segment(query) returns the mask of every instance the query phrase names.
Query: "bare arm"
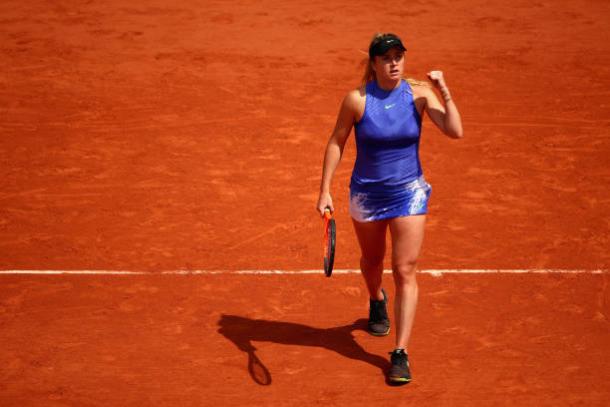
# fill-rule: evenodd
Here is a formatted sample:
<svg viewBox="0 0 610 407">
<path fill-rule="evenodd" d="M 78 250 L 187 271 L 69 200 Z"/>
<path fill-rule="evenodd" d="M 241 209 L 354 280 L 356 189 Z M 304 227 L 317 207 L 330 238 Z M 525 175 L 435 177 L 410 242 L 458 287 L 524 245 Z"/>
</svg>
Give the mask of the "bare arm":
<svg viewBox="0 0 610 407">
<path fill-rule="evenodd" d="M 320 193 L 317 205 L 317 209 L 322 216 L 326 207 L 330 208 L 331 212 L 334 211 L 332 200 L 330 193 L 330 189 L 333 176 L 342 156 L 345 144 L 355 121 L 358 99 L 358 91 L 351 91 L 344 99 L 340 108 L 335 127 L 328 141 L 325 152 L 323 165 L 322 178 L 320 186 Z"/>
<path fill-rule="evenodd" d="M 444 106 L 438 99 L 432 89 L 425 88 L 424 93 L 426 100 L 426 110 L 430 118 L 443 133 L 452 138 L 463 138 L 463 131 L 461 117 L 454 101 L 445 82 L 441 71 L 433 71 L 428 74 L 434 85 L 441 93 L 444 102 Z"/>
</svg>

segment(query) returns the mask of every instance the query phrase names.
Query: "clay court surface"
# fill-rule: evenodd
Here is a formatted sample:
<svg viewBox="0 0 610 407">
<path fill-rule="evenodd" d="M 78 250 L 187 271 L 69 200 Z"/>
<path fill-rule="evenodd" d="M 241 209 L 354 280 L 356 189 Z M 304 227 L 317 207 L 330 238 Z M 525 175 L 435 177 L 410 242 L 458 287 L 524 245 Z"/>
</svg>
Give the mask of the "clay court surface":
<svg viewBox="0 0 610 407">
<path fill-rule="evenodd" d="M 2 2 L 0 15 L 0 406 L 398 405 L 467 405 L 604 406 L 610 404 L 610 289 L 610 3 L 603 1 L 514 2 L 459 0 L 449 2 L 273 1 Z M 407 45 L 407 75 L 422 80 L 431 69 L 442 69 L 464 120 L 465 139 L 446 139 L 425 117 L 420 156 L 427 180 L 433 187 L 420 266 L 420 301 L 410 348 L 414 381 L 407 386 L 389 387 L 383 378 L 394 337 L 376 338 L 366 334 L 367 298 L 362 279 L 356 272 L 325 278 L 321 270 L 321 221 L 315 210 L 323 152 L 344 94 L 359 83 L 366 46 L 375 31 L 396 32 Z M 338 227 L 337 269 L 357 270 L 360 254 L 347 211 L 348 183 L 356 151 L 351 137 L 332 186 Z M 470 270 L 539 270 L 535 273 L 466 273 Z M 281 274 L 239 274 L 239 270 L 279 270 Z M 393 299 L 391 275 L 385 275 L 385 284 Z M 75 272 L 44 275 L 51 270 Z M 435 268 L 454 272 L 436 275 Z"/>
</svg>

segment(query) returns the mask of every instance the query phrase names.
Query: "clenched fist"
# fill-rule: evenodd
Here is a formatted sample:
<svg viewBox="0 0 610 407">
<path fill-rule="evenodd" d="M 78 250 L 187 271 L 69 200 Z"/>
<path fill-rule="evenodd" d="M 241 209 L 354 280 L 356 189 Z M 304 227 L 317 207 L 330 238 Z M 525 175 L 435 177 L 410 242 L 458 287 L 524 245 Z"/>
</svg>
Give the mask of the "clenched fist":
<svg viewBox="0 0 610 407">
<path fill-rule="evenodd" d="M 444 79 L 443 72 L 439 70 L 433 70 L 435 71 L 428 72 L 427 75 L 435 87 L 439 89 L 442 89 L 446 87 L 446 84 Z"/>
</svg>

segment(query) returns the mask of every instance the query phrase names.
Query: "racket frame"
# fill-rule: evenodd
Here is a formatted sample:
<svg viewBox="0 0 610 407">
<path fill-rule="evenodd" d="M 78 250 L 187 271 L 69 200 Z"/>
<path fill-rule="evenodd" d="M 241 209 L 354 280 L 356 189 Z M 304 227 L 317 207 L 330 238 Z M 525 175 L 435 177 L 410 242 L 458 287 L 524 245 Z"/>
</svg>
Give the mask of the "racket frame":
<svg viewBox="0 0 610 407">
<path fill-rule="evenodd" d="M 336 241 L 336 224 L 329 209 L 326 209 L 324 215 L 324 272 L 327 277 L 331 277 L 334 264 L 335 251 Z"/>
</svg>

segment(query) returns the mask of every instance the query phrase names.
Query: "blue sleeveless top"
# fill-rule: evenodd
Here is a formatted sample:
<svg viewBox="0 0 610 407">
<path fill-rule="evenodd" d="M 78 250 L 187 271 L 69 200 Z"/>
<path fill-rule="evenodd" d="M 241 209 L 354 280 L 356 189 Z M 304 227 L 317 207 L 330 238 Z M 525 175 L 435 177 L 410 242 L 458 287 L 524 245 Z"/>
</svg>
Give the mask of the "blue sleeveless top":
<svg viewBox="0 0 610 407">
<path fill-rule="evenodd" d="M 411 86 L 403 79 L 398 87 L 390 91 L 386 91 L 379 87 L 376 81 L 369 82 L 366 86 L 366 98 L 364 114 L 360 121 L 355 124 L 355 134 L 357 154 L 350 185 L 352 189 L 366 191 L 390 192 L 418 178 L 423 174 L 419 158 L 419 143 L 421 131 L 421 119 L 414 102 Z"/>
</svg>

